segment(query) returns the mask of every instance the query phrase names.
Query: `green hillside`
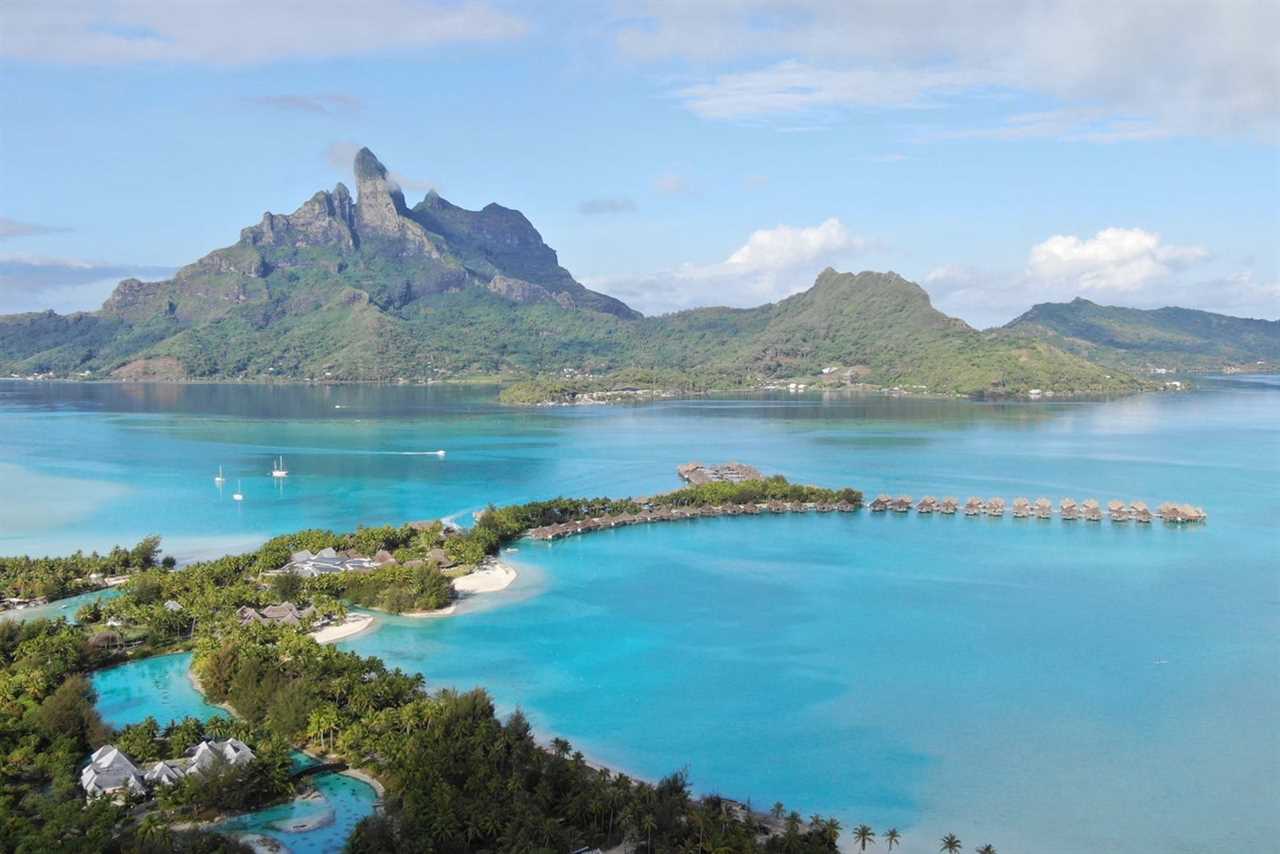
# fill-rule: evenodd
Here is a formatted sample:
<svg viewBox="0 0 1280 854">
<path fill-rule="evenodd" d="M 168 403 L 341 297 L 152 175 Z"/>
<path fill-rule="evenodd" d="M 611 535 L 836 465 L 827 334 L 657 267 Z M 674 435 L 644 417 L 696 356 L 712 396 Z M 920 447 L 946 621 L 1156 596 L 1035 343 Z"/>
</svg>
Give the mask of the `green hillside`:
<svg viewBox="0 0 1280 854">
<path fill-rule="evenodd" d="M 980 332 L 935 310 L 922 288 L 892 273 L 843 274 L 825 270 L 810 289 L 779 302 L 750 309 L 706 308 L 646 319 L 620 301 L 578 284 L 522 213 L 492 203 L 479 211 L 463 210 L 432 193 L 411 210 L 377 158 L 365 148 L 355 157 L 356 197 L 343 186 L 316 194 L 291 215 L 267 214 L 233 243 L 179 270 L 172 279 L 156 282 L 124 279 L 99 311 L 65 316 L 48 313 L 0 317 L 0 369 L 7 373 L 173 380 L 276 378 L 361 381 L 423 381 L 480 376 L 559 378 L 557 388 L 657 385 L 686 389 L 741 387 L 825 373 L 825 383 L 900 386 L 934 394 L 1017 395 L 1036 388 L 1063 393 L 1109 393 L 1139 388 L 1138 382 L 1031 336 L 1004 331 Z"/>
<path fill-rule="evenodd" d="M 1069 303 L 1047 303 L 1037 305 L 1007 325 L 1006 329 L 1022 334 L 1035 336 L 1053 345 L 1098 362 L 1136 371 L 1159 369 L 1194 372 L 1241 370 L 1271 371 L 1280 366 L 1280 321 L 1239 318 L 1191 309 L 1171 307 L 1149 310 L 1100 305 L 1078 298 Z"/>
</svg>

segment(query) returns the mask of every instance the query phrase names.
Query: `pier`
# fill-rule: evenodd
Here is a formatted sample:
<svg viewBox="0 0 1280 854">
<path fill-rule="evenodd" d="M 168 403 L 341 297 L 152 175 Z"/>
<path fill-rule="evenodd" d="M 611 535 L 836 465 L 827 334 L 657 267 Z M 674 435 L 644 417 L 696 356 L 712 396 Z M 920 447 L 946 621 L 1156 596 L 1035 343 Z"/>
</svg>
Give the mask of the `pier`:
<svg viewBox="0 0 1280 854">
<path fill-rule="evenodd" d="M 911 495 L 880 494 L 865 506 L 873 513 L 882 513 L 954 516 L 1002 518 L 1009 514 L 1016 520 L 1049 520 L 1056 516 L 1064 522 L 1100 522 L 1149 524 L 1158 519 L 1171 524 L 1203 523 L 1208 519 L 1204 508 L 1165 501 L 1153 512 L 1144 501 L 1109 500 L 1104 509 L 1098 499 L 1090 498 L 1078 503 L 1071 497 L 1062 498 L 1056 508 L 1048 497 L 1029 498 L 1020 496 L 1008 501 L 1001 496 L 988 497 L 970 496 L 963 503 L 955 496 L 939 498 L 928 494 L 916 502 Z M 810 501 L 771 500 L 696 506 L 672 506 L 651 498 L 632 499 L 637 512 L 605 514 L 563 521 L 531 528 L 524 535 L 535 540 L 549 541 L 607 529 L 634 525 L 728 516 L 792 513 L 852 513 L 864 507 L 860 493 L 849 489 L 850 500 Z M 740 484 L 764 480 L 764 476 L 752 466 L 736 463 L 713 465 L 691 462 L 676 467 L 678 476 L 693 486 L 716 483 Z M 833 499 L 844 494 L 828 492 Z"/>
<path fill-rule="evenodd" d="M 1014 519 L 1051 519 L 1055 514 L 1052 502 L 1045 496 L 1032 501 L 1025 497 L 1016 497 L 1009 503 L 1002 497 L 968 497 L 962 505 L 956 497 L 946 497 L 940 500 L 928 495 L 913 505 L 912 496 L 880 494 L 867 505 L 872 513 L 886 512 L 907 513 L 914 509 L 917 514 L 932 514 L 953 515 L 1003 517 L 1010 508 Z M 1072 498 L 1062 498 L 1056 514 L 1064 521 L 1102 522 L 1104 518 L 1116 523 L 1134 522 L 1147 525 L 1156 519 L 1175 524 L 1204 523 L 1208 514 L 1200 507 L 1170 502 L 1161 503 L 1154 513 L 1145 502 L 1136 500 L 1128 503 L 1117 499 L 1110 500 L 1104 509 L 1098 500 L 1091 498 L 1078 503 Z"/>
</svg>

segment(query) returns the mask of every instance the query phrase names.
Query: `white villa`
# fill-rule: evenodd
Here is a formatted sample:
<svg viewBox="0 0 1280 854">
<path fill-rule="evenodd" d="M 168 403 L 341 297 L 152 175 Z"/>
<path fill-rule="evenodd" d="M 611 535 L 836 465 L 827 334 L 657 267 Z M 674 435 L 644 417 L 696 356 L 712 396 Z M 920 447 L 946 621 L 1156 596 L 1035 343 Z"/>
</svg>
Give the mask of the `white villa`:
<svg viewBox="0 0 1280 854">
<path fill-rule="evenodd" d="M 93 753 L 87 766 L 82 770 L 80 782 L 89 799 L 104 796 L 122 798 L 129 794 L 144 796 L 155 786 L 176 784 L 185 777 L 201 775 L 224 767 L 241 767 L 256 758 L 251 749 L 238 739 L 229 738 L 224 740 L 204 741 L 187 751 L 185 757 L 151 762 L 138 767 L 114 745 L 105 745 Z"/>
<path fill-rule="evenodd" d="M 332 548 L 325 548 L 314 554 L 307 550 L 292 553 L 290 561 L 279 572 L 289 572 L 312 578 L 323 575 L 346 571 L 371 571 L 379 565 L 376 561 L 363 556 L 345 556 L 338 553 Z"/>
</svg>

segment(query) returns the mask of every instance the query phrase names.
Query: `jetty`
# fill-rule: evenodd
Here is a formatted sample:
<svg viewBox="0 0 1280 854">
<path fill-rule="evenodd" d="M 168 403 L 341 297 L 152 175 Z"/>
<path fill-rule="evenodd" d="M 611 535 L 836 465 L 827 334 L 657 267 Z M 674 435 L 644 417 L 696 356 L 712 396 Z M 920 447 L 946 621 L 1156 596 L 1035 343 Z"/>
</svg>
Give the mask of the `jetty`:
<svg viewBox="0 0 1280 854">
<path fill-rule="evenodd" d="M 726 516 L 795 513 L 857 512 L 863 505 L 860 492 L 847 490 L 852 500 L 804 501 L 762 500 L 694 506 L 678 506 L 662 501 L 662 497 L 629 499 L 631 512 L 605 513 L 528 528 L 524 535 L 535 540 L 554 540 L 612 528 Z M 909 495 L 880 493 L 865 506 L 873 513 L 932 515 L 1001 518 L 1010 512 L 1015 520 L 1050 520 L 1056 514 L 1051 498 L 1017 496 L 1008 503 L 1004 497 L 968 497 L 962 505 L 958 497 L 926 495 L 917 502 Z M 1096 497 L 1078 503 L 1072 497 L 1062 497 L 1057 506 L 1056 515 L 1065 522 L 1077 521 L 1150 524 L 1156 518 L 1175 525 L 1206 522 L 1207 514 L 1202 507 L 1170 502 L 1161 503 L 1154 513 L 1144 501 L 1109 500 L 1104 507 Z M 765 480 L 757 468 L 736 462 L 713 465 L 692 462 L 675 467 L 680 478 L 692 485 L 761 481 Z"/>
</svg>

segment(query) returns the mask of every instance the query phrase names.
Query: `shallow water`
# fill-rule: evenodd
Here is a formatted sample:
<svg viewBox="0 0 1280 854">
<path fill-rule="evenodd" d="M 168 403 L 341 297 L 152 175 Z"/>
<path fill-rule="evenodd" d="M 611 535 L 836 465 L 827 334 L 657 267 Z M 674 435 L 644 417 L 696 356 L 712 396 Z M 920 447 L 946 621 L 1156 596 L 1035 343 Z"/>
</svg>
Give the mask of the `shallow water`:
<svg viewBox="0 0 1280 854">
<path fill-rule="evenodd" d="M 134 661 L 115 667 L 94 672 L 91 682 L 98 695 L 97 708 L 104 721 L 116 729 L 154 717 L 162 727 L 188 716 L 204 719 L 216 714 L 227 714 L 224 710 L 205 701 L 189 679 L 188 673 L 192 657 L 192 653 L 174 653 Z"/>
<path fill-rule="evenodd" d="M 911 853 L 946 831 L 1007 851 L 1203 850 L 1206 829 L 1227 850 L 1268 851 L 1278 834 L 1280 677 L 1280 386 L 1263 379 L 1225 382 L 1193 394 L 1137 397 L 1103 403 L 995 404 L 867 398 L 668 401 L 648 406 L 514 411 L 495 406 L 485 391 L 449 389 L 55 386 L 0 386 L 0 427 L 15 438 L 0 457 L 33 477 L 87 479 L 99 484 L 71 522 L 54 513 L 37 527 L 0 523 L 9 552 L 42 544 L 99 547 L 154 531 L 192 555 L 311 524 L 340 527 L 469 512 L 484 505 L 556 494 L 646 494 L 673 487 L 676 462 L 739 459 L 804 482 L 914 494 L 1179 500 L 1204 505 L 1211 521 L 1196 528 L 859 514 L 722 519 L 623 529 L 547 545 L 524 543 L 508 558 L 528 568 L 519 581 L 476 611 L 446 620 L 385 619 L 383 628 L 342 645 L 424 673 L 434 685 L 488 686 L 503 711 L 521 705 L 544 734 L 563 735 L 595 757 L 650 778 L 687 764 L 696 787 L 903 830 Z M 244 481 L 246 501 L 238 507 L 211 485 L 218 463 Z M 270 483 L 265 469 L 281 452 L 293 473 L 284 485 Z M 445 460 L 402 452 L 446 448 Z"/>
<path fill-rule="evenodd" d="M 94 601 L 106 600 L 120 594 L 119 588 L 103 588 L 56 600 L 43 605 L 25 608 L 0 611 L 0 620 L 13 620 L 19 622 L 41 619 L 64 619 L 72 623 L 76 622 L 75 616 L 81 607 Z"/>
<path fill-rule="evenodd" d="M 347 838 L 361 819 L 373 813 L 377 798 L 376 792 L 365 782 L 340 774 L 318 774 L 312 782 L 320 797 L 316 799 L 297 800 L 223 822 L 214 828 L 220 832 L 232 834 L 255 834 L 268 836 L 283 844 L 292 854 L 325 854 L 341 850 Z"/>
</svg>

